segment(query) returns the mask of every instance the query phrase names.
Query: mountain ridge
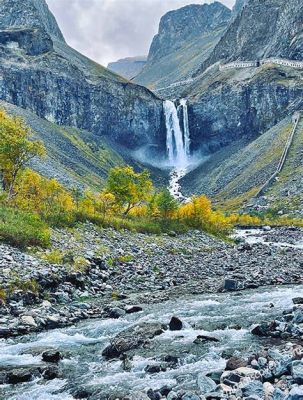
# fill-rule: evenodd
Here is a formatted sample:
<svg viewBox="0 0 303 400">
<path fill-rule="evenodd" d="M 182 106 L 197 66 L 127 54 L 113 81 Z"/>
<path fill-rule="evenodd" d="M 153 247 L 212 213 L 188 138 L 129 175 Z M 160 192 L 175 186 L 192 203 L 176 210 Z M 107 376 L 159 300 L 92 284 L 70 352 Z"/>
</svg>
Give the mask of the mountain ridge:
<svg viewBox="0 0 303 400">
<path fill-rule="evenodd" d="M 219 2 L 210 4 L 196 5 L 191 5 L 166 13 L 161 19 L 159 26 L 159 32 L 153 39 L 150 48 L 147 62 L 142 71 L 134 80 L 135 82 L 146 86 L 154 90 L 168 86 L 178 81 L 188 79 L 207 57 L 226 29 L 231 17 L 231 10 Z M 161 96 L 165 96 L 165 92 L 161 92 Z"/>
<path fill-rule="evenodd" d="M 145 65 L 147 60 L 147 56 L 135 56 L 133 57 L 129 57 L 120 59 L 114 62 L 109 63 L 107 67 L 110 70 L 124 77 L 124 78 L 131 79 L 135 78 L 142 70 Z"/>
</svg>

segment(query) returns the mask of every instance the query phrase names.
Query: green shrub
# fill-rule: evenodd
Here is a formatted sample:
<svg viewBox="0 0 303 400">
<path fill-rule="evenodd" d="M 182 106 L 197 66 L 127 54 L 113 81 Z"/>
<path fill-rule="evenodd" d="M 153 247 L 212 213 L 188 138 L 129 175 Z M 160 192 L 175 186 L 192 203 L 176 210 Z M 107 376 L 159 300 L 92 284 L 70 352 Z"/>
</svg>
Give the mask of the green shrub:
<svg viewBox="0 0 303 400">
<path fill-rule="evenodd" d="M 5 289 L 1 288 L 0 289 L 0 305 L 5 303 L 6 302 L 7 294 Z"/>
<path fill-rule="evenodd" d="M 50 243 L 50 231 L 46 223 L 41 220 L 38 216 L 12 208 L 0 205 L 0 241 L 4 242 L 17 247 L 24 248 L 28 246 L 36 246 L 47 247 Z"/>
<path fill-rule="evenodd" d="M 32 292 L 36 294 L 38 294 L 40 289 L 40 287 L 37 281 L 33 279 L 23 280 L 22 280 L 18 277 L 14 277 L 10 283 L 9 288 L 10 293 L 12 293 L 17 290 L 21 290 L 26 293 L 27 292 Z"/>
<path fill-rule="evenodd" d="M 49 251 L 48 252 L 41 255 L 41 257 L 43 260 L 48 262 L 52 264 L 63 264 L 64 255 L 65 255 L 64 253 L 57 249 Z"/>
</svg>

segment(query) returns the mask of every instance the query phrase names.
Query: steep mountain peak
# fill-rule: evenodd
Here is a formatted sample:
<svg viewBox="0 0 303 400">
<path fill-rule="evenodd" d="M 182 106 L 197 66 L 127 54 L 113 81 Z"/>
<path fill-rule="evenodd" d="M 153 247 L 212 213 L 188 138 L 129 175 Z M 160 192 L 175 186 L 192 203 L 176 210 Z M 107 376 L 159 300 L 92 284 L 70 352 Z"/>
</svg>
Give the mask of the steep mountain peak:
<svg viewBox="0 0 303 400">
<path fill-rule="evenodd" d="M 168 12 L 161 18 L 159 26 L 159 32 L 154 38 L 149 51 L 148 61 L 153 62 L 178 48 L 183 43 L 191 38 L 204 33 L 210 32 L 225 25 L 230 20 L 231 14 L 231 10 L 219 2 L 213 2 L 215 3 L 201 5 L 195 4 L 186 6 L 179 9 Z"/>
<path fill-rule="evenodd" d="M 151 45 L 147 62 L 142 70 L 135 78 L 135 82 L 148 87 L 158 92 L 161 97 L 171 97 L 171 86 L 174 85 L 174 90 L 173 97 L 178 97 L 183 88 L 179 83 L 186 82 L 190 79 L 192 75 L 199 67 L 210 55 L 212 51 L 226 30 L 231 20 L 231 10 L 219 2 L 215 2 L 211 4 L 196 5 L 189 5 L 167 13 L 161 19 L 158 33 L 154 38 Z"/>
<path fill-rule="evenodd" d="M 45 32 L 53 39 L 65 42 L 63 35 L 58 25 L 45 0 L 0 0 L 0 29 L 6 29 L 10 28 L 15 29 L 39 29 Z"/>
</svg>

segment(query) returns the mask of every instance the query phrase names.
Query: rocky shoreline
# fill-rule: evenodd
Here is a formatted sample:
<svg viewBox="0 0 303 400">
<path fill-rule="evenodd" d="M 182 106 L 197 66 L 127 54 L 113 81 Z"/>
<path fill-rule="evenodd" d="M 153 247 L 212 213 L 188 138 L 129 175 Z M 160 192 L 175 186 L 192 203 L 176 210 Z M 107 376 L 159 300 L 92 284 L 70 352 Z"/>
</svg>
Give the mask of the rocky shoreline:
<svg viewBox="0 0 303 400">
<path fill-rule="evenodd" d="M 169 235 L 158 236 L 116 231 L 111 229 L 98 229 L 89 223 L 72 230 L 56 230 L 53 234 L 53 251 L 59 252 L 62 258 L 62 265 L 51 264 L 38 258 L 46 254 L 30 255 L 4 244 L 0 245 L 0 266 L 1 270 L 0 287 L 7 295 L 0 302 L 0 338 L 6 338 L 44 330 L 72 325 L 83 319 L 94 318 L 119 318 L 131 310 L 133 305 L 154 303 L 188 294 L 214 293 L 224 291 L 233 291 L 271 285 L 303 284 L 303 250 L 292 246 L 303 238 L 302 230 L 295 228 L 266 228 L 260 230 L 264 243 L 251 244 L 246 242 L 228 243 L 198 231 L 190 232 L 177 237 L 173 232 Z M 272 242 L 289 243 L 289 247 L 267 245 Z M 74 264 L 81 259 L 81 267 Z"/>
</svg>

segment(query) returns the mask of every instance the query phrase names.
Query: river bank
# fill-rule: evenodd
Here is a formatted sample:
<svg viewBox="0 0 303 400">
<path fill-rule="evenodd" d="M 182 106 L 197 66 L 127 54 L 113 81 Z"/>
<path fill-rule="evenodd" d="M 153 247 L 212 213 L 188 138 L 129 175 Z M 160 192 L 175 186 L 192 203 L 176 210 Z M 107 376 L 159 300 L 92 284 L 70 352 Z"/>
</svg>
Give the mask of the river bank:
<svg viewBox="0 0 303 400">
<path fill-rule="evenodd" d="M 303 352 L 297 347 L 302 341 L 302 304 L 292 302 L 293 298 L 303 297 L 303 267 L 302 230 L 288 227 L 251 229 L 234 232 L 234 242 L 228 243 L 199 231 L 194 231 L 178 236 L 174 234 L 157 236 L 95 228 L 88 223 L 71 230 L 57 230 L 53 232 L 52 249 L 45 253 L 27 254 L 4 244 L 0 245 L 1 288 L 11 293 L 0 305 L 0 398 L 14 400 L 71 400 L 81 398 L 95 400 L 144 400 L 253 399 L 300 399 L 300 380 L 293 376 L 293 362 L 301 360 Z M 60 258 L 61 264 L 47 263 L 44 259 Z M 294 365 L 300 372 L 301 365 Z M 255 326 L 255 335 L 250 334 Z"/>
<path fill-rule="evenodd" d="M 92 225 L 86 224 L 72 230 L 57 230 L 53 232 L 52 250 L 42 254 L 30 255 L 5 245 L 0 245 L 1 289 L 9 293 L 1 303 L 0 338 L 22 335 L 31 332 L 71 325 L 83 319 L 102 317 L 121 317 L 134 305 L 159 302 L 189 294 L 217 293 L 224 291 L 234 291 L 271 285 L 303 284 L 302 230 L 294 228 L 279 228 L 242 231 L 238 233 L 240 243 L 227 243 L 201 232 L 196 231 L 174 237 L 167 235 L 158 236 L 116 231 L 109 229 L 99 229 Z M 61 260 L 61 264 L 54 264 L 41 260 L 42 257 L 49 259 L 55 255 Z"/>
</svg>

